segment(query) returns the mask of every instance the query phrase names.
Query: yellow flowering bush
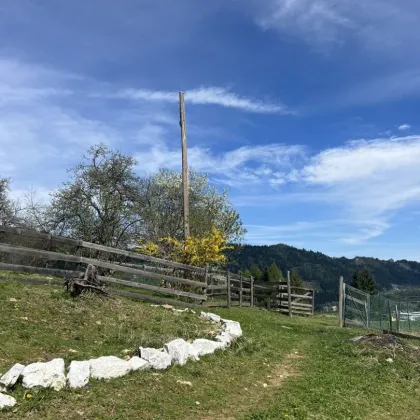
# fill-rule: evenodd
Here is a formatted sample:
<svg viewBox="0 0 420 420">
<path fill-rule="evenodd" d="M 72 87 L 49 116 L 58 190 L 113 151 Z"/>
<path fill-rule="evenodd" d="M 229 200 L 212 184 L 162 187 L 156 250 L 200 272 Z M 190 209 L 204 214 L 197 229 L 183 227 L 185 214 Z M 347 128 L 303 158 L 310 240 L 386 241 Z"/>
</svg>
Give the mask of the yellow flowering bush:
<svg viewBox="0 0 420 420">
<path fill-rule="evenodd" d="M 139 246 L 136 251 L 149 255 L 163 258 L 183 263 L 202 267 L 208 264 L 222 264 L 226 262 L 226 257 L 223 252 L 231 247 L 227 246 L 225 235 L 214 225 L 210 232 L 205 236 L 191 236 L 184 242 L 179 241 L 171 237 L 162 238 L 155 243 L 150 241 L 145 243 L 138 241 Z"/>
</svg>

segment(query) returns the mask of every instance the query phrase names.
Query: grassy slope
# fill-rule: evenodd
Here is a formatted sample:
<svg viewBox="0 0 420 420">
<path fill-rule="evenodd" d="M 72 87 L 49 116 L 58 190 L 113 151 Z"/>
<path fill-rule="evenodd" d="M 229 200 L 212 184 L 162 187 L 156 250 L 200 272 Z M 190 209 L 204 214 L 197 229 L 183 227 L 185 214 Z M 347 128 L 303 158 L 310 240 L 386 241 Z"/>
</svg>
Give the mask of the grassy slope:
<svg viewBox="0 0 420 420">
<path fill-rule="evenodd" d="M 24 390 L 18 387 L 13 395 L 19 400 L 15 410 L 1 413 L 0 418 L 13 419 L 103 419 L 107 418 L 178 419 L 340 419 L 420 419 L 420 391 L 419 350 L 413 349 L 397 353 L 396 361 L 391 364 L 384 361 L 392 354 L 348 342 L 349 337 L 357 335 L 356 331 L 336 328 L 334 319 L 323 317 L 311 319 L 289 318 L 267 311 L 235 308 L 230 310 L 213 310 L 222 315 L 241 322 L 245 337 L 228 351 L 204 358 L 199 362 L 157 373 L 147 372 L 134 373 L 120 379 L 107 382 L 93 382 L 87 389 L 61 392 L 45 391 L 35 392 L 33 398 L 25 401 Z M 23 286 L 15 282 L 0 283 L 0 346 L 9 354 L 10 358 L 0 351 L 0 371 L 4 371 L 15 361 L 28 362 L 60 356 L 68 360 L 107 354 L 119 355 L 124 348 L 132 349 L 139 344 L 159 346 L 165 341 L 175 336 L 194 337 L 209 329 L 209 325 L 192 315 L 177 315 L 149 305 L 125 300 L 105 301 L 97 299 L 76 301 L 63 297 L 60 288 Z M 193 387 L 177 384 L 178 380 L 191 382 Z M 17 304 L 8 300 L 13 297 L 18 299 Z M 70 347 L 79 353 L 69 353 Z"/>
</svg>

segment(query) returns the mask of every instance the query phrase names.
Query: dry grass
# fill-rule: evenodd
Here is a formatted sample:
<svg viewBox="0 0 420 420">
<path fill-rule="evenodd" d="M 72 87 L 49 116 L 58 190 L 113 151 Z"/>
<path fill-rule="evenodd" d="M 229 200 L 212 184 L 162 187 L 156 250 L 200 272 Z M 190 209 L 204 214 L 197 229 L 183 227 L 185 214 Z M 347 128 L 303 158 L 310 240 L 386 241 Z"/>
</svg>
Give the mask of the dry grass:
<svg viewBox="0 0 420 420">
<path fill-rule="evenodd" d="M 358 331 L 336 328 L 336 319 L 323 317 L 289 319 L 279 314 L 261 310 L 233 308 L 212 310 L 223 317 L 241 321 L 245 336 L 231 348 L 182 367 L 175 366 L 163 372 L 137 372 L 116 380 L 91 382 L 84 390 L 58 392 L 42 390 L 33 392 L 33 399 L 24 399 L 25 392 L 20 386 L 13 392 L 18 401 L 15 409 L 0 414 L 4 419 L 118 419 L 137 418 L 154 420 L 169 419 L 244 419 L 253 420 L 282 419 L 383 420 L 400 418 L 415 420 L 420 419 L 420 391 L 419 342 L 402 340 L 402 347 L 395 349 L 384 346 L 379 347 L 366 343 L 350 343 L 349 338 L 362 334 Z M 139 345 L 161 346 L 164 342 L 178 336 L 193 338 L 215 329 L 212 325 L 199 319 L 197 314 L 178 314 L 124 299 L 106 300 L 98 298 L 75 301 L 63 295 L 62 289 L 54 287 L 23 286 L 16 282 L 0 282 L 0 345 L 10 355 L 0 354 L 0 372 L 19 361 L 24 363 L 61 356 L 67 361 L 107 354 L 122 355 L 123 349 L 133 349 Z M 181 385 L 179 381 L 191 382 L 192 386 Z M 394 357 L 393 364 L 385 360 Z"/>
</svg>

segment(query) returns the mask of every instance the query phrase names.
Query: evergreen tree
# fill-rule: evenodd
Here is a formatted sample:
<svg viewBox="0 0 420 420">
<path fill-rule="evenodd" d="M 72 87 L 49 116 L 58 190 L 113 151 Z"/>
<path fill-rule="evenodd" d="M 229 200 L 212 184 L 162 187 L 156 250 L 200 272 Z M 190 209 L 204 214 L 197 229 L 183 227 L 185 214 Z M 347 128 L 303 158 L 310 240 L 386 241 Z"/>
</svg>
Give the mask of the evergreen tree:
<svg viewBox="0 0 420 420">
<path fill-rule="evenodd" d="M 255 281 L 262 281 L 263 279 L 263 273 L 260 268 L 256 265 L 255 264 L 251 266 L 250 271 L 251 275 L 253 276 Z"/>
<path fill-rule="evenodd" d="M 290 275 L 292 289 L 292 293 L 301 294 L 302 291 L 300 291 L 293 288 L 302 288 L 304 287 L 304 283 L 299 274 L 298 270 L 296 269 L 292 269 Z"/>
<path fill-rule="evenodd" d="M 376 282 L 373 276 L 369 270 L 366 268 L 364 269 L 355 271 L 352 278 L 352 286 L 358 289 L 370 294 L 374 294 L 377 290 Z"/>
<path fill-rule="evenodd" d="M 270 266 L 266 267 L 265 272 L 265 281 L 272 282 L 280 282 L 282 279 L 282 274 L 280 270 L 276 264 L 273 262 Z"/>
</svg>

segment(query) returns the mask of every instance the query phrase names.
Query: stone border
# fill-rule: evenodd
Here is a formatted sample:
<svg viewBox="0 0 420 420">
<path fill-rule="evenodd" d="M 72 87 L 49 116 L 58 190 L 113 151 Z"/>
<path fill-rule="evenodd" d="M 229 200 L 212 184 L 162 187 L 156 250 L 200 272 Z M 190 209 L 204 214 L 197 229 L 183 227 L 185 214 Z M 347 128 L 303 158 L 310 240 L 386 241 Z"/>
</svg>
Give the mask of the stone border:
<svg viewBox="0 0 420 420">
<path fill-rule="evenodd" d="M 65 372 L 65 364 L 63 359 L 59 358 L 46 362 L 33 363 L 26 366 L 20 364 L 16 364 L 0 378 L 0 391 L 5 391 L 12 388 L 20 381 L 23 387 L 28 389 L 35 388 L 51 388 L 57 391 L 61 390 L 67 385 L 72 389 L 77 389 L 86 386 L 91 378 L 100 380 L 118 378 L 124 376 L 133 371 L 154 369 L 159 370 L 167 369 L 172 365 L 185 365 L 189 360 L 198 361 L 200 357 L 211 354 L 218 350 L 223 350 L 230 346 L 235 340 L 242 336 L 242 330 L 239 322 L 224 319 L 217 315 L 211 313 L 201 312 L 200 317 L 217 323 L 222 326 L 221 332 L 215 337 L 215 341 L 206 339 L 197 339 L 190 343 L 180 337 L 164 345 L 162 349 L 138 347 L 136 355 L 127 360 L 122 359 L 115 356 L 105 356 L 84 361 L 71 361 L 66 377 Z M 4 408 L 13 407 L 16 403 L 16 399 L 0 392 L 0 410 Z"/>
</svg>

